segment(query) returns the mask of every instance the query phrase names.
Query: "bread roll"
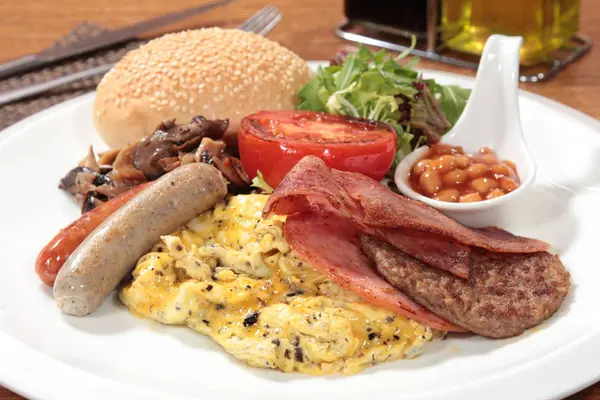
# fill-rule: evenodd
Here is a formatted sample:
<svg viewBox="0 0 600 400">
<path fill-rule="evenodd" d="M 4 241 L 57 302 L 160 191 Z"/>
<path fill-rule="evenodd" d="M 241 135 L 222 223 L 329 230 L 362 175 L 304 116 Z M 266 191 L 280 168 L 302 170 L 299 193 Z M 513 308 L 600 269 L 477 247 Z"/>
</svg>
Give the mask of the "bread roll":
<svg viewBox="0 0 600 400">
<path fill-rule="evenodd" d="M 252 33 L 216 28 L 209 28 L 164 35 L 129 53 L 103 78 L 98 87 L 94 107 L 94 123 L 103 140 L 111 147 L 121 147 L 152 133 L 161 121 L 174 118 L 181 122 L 186 122 L 196 115 L 202 115 L 209 119 L 230 118 L 229 134 L 236 134 L 241 120 L 244 116 L 262 110 L 294 109 L 297 101 L 296 92 L 308 81 L 310 72 L 307 63 L 294 53 L 274 42 Z"/>
</svg>

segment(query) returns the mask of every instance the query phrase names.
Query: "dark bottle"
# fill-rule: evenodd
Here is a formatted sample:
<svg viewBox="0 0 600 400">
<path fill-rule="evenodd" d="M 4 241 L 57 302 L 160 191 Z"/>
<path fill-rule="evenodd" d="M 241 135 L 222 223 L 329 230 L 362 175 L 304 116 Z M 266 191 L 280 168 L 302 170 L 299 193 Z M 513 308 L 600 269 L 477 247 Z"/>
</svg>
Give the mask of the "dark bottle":
<svg viewBox="0 0 600 400">
<path fill-rule="evenodd" d="M 359 22 L 368 22 L 393 28 L 422 37 L 426 36 L 428 25 L 428 2 L 431 8 L 431 0 L 345 0 L 344 9 L 346 18 L 352 21 Z M 436 18 L 437 20 L 440 12 L 437 12 Z"/>
</svg>

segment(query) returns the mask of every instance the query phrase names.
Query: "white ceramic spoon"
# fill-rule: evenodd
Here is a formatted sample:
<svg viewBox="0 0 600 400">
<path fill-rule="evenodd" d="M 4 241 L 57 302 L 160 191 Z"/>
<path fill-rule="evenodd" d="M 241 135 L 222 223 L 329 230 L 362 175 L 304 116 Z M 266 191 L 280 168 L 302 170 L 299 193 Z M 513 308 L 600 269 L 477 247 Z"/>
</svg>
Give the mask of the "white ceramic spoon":
<svg viewBox="0 0 600 400">
<path fill-rule="evenodd" d="M 400 191 L 408 197 L 422 201 L 440 210 L 464 224 L 473 227 L 494 226 L 505 227 L 520 212 L 514 201 L 532 187 L 536 171 L 536 166 L 524 140 L 520 120 L 518 96 L 519 68 L 519 57 L 522 38 L 494 35 L 487 40 L 480 63 L 474 87 L 464 111 L 454 127 L 442 138 L 442 142 L 463 147 L 466 153 L 473 153 L 483 146 L 489 147 L 496 152 L 499 158 L 515 161 L 521 185 L 512 192 L 495 199 L 472 203 L 453 203 L 434 200 L 419 194 L 411 188 L 408 178 L 412 166 L 427 153 L 428 147 L 419 148 L 401 161 L 395 172 L 394 180 Z"/>
</svg>

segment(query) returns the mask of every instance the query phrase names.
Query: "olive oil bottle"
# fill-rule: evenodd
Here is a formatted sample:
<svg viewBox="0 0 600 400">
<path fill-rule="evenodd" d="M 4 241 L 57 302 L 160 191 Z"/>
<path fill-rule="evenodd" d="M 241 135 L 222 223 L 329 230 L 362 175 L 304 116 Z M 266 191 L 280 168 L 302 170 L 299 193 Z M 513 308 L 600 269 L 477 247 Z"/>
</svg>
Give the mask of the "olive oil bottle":
<svg viewBox="0 0 600 400">
<path fill-rule="evenodd" d="M 459 51 L 474 54 L 481 54 L 487 38 L 493 34 L 500 34 L 522 36 L 524 40 L 521 52 L 521 61 L 524 66 L 549 61 L 552 52 L 566 45 L 571 37 L 579 30 L 579 20 L 580 0 L 441 0 L 442 40 L 448 48 Z"/>
</svg>

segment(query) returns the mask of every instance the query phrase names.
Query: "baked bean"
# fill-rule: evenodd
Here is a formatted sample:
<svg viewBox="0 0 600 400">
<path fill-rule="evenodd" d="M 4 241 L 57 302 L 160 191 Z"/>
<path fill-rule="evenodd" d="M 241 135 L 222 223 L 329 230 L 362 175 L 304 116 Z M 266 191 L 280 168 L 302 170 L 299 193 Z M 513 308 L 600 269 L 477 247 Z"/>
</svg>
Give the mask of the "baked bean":
<svg viewBox="0 0 600 400">
<path fill-rule="evenodd" d="M 419 161 L 418 161 L 413 168 L 412 172 L 417 175 L 420 175 L 426 171 L 428 167 L 431 163 L 431 159 L 423 159 Z"/>
<path fill-rule="evenodd" d="M 507 165 L 509 167 L 514 170 L 516 170 L 516 164 L 513 162 L 509 160 L 503 160 L 503 163 Z"/>
<path fill-rule="evenodd" d="M 479 193 L 475 192 L 473 193 L 467 193 L 460 196 L 459 201 L 461 203 L 474 202 L 478 202 L 482 200 L 482 199 Z"/>
<path fill-rule="evenodd" d="M 430 168 L 433 170 L 443 174 L 452 170 L 456 167 L 456 163 L 454 159 L 454 156 L 450 155 L 443 155 L 431 161 Z"/>
<path fill-rule="evenodd" d="M 439 143 L 435 145 L 435 151 L 436 155 L 444 155 L 459 154 L 463 154 L 464 152 L 463 148 L 460 146 L 454 146 L 441 143 Z"/>
<path fill-rule="evenodd" d="M 506 176 L 510 176 L 511 174 L 509 169 L 507 166 L 500 164 L 495 164 L 491 166 L 491 170 L 494 174 Z"/>
<path fill-rule="evenodd" d="M 433 199 L 441 201 L 450 202 L 456 202 L 458 201 L 460 196 L 460 192 L 456 189 L 443 189 L 436 193 L 433 197 Z"/>
<path fill-rule="evenodd" d="M 488 193 L 489 191 L 498 187 L 498 182 L 494 178 L 483 177 L 471 180 L 471 188 L 483 195 Z"/>
<path fill-rule="evenodd" d="M 499 197 L 504 195 L 505 193 L 502 189 L 496 188 L 494 189 L 493 189 L 486 195 L 486 199 L 491 199 Z"/>
<path fill-rule="evenodd" d="M 421 188 L 427 195 L 431 196 L 438 192 L 441 188 L 442 184 L 442 180 L 439 174 L 435 171 L 427 171 L 420 175 L 419 180 L 419 184 Z"/>
<path fill-rule="evenodd" d="M 442 179 L 444 185 L 452 186 L 456 186 L 461 185 L 466 182 L 467 178 L 467 172 L 459 169 L 455 169 L 445 174 Z"/>
<path fill-rule="evenodd" d="M 507 193 L 511 192 L 516 189 L 519 185 L 517 184 L 515 180 L 509 177 L 503 177 L 498 180 L 498 181 L 500 188 Z"/>
<path fill-rule="evenodd" d="M 487 153 L 482 155 L 478 158 L 485 164 L 490 165 L 497 163 L 498 161 L 497 157 L 492 153 Z"/>
<path fill-rule="evenodd" d="M 462 155 L 456 155 L 455 158 L 456 163 L 459 168 L 463 169 L 467 167 L 471 164 L 471 160 L 469 157 Z"/>
<path fill-rule="evenodd" d="M 466 170 L 469 178 L 471 179 L 475 179 L 481 177 L 489 172 L 489 167 L 484 164 L 480 163 L 476 163 L 469 166 Z"/>
<path fill-rule="evenodd" d="M 473 202 L 497 198 L 516 189 L 519 185 L 519 178 L 516 172 L 516 165 L 509 161 L 500 161 L 494 151 L 488 147 L 482 147 L 476 153 L 469 155 L 464 154 L 463 149 L 445 144 L 437 144 L 432 146 L 427 157 L 417 162 L 411 170 L 409 178 L 414 189 L 424 195 L 440 201 L 453 202 Z"/>
<path fill-rule="evenodd" d="M 508 176 L 514 179 L 518 186 L 519 184 L 519 178 L 516 172 L 516 170 L 507 165 L 508 166 L 506 166 L 509 172 L 509 174 Z"/>
</svg>

